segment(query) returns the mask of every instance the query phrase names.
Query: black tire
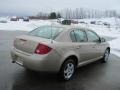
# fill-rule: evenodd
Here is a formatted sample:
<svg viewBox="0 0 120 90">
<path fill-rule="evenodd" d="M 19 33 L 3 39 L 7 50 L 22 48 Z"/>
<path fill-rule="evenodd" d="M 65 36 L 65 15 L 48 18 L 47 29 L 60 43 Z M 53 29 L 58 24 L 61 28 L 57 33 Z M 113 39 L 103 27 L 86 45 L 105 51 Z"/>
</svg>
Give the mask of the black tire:
<svg viewBox="0 0 120 90">
<path fill-rule="evenodd" d="M 109 49 L 106 49 L 104 55 L 102 59 L 102 62 L 105 63 L 107 62 L 109 57 L 110 51 Z"/>
<path fill-rule="evenodd" d="M 75 74 L 76 66 L 75 61 L 72 59 L 67 59 L 63 64 L 58 75 L 59 75 L 59 79 L 63 81 L 67 81 L 73 78 L 74 74 Z M 70 70 L 70 68 L 71 68 L 71 69 Z M 70 75 L 67 75 L 68 74 Z"/>
</svg>

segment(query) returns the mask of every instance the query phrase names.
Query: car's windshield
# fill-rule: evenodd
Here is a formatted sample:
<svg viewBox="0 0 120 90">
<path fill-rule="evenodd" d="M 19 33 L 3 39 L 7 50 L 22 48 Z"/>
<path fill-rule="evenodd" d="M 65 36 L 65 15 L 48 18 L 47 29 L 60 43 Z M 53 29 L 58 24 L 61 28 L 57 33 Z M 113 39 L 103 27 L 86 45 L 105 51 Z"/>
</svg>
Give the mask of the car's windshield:
<svg viewBox="0 0 120 90">
<path fill-rule="evenodd" d="M 41 26 L 43 27 L 40 27 L 30 32 L 29 31 L 29 35 L 36 36 L 48 39 L 54 39 L 65 29 L 61 27 L 45 26 Z"/>
</svg>

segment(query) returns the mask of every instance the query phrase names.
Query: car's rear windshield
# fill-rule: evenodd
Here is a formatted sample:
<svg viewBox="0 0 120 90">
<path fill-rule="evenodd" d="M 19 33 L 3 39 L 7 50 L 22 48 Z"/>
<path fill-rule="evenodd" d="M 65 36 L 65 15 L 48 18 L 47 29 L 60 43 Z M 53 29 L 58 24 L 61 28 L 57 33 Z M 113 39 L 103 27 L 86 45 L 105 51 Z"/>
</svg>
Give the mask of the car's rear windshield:
<svg viewBox="0 0 120 90">
<path fill-rule="evenodd" d="M 30 32 L 29 31 L 29 35 L 35 36 L 48 39 L 53 39 L 53 40 L 65 29 L 61 27 L 49 26 L 42 26 L 38 28 Z"/>
</svg>

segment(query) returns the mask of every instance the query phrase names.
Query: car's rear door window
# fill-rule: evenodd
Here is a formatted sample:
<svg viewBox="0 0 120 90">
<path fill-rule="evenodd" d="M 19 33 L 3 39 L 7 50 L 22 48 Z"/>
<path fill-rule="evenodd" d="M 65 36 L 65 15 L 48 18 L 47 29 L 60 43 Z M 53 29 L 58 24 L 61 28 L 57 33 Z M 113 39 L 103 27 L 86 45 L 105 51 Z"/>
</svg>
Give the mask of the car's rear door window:
<svg viewBox="0 0 120 90">
<path fill-rule="evenodd" d="M 71 31 L 70 35 L 72 42 L 76 42 L 76 39 L 74 31 Z"/>
<path fill-rule="evenodd" d="M 70 34 L 71 40 L 74 42 L 86 42 L 87 40 L 86 34 L 84 30 L 76 29 L 78 30 L 73 30 Z"/>
</svg>

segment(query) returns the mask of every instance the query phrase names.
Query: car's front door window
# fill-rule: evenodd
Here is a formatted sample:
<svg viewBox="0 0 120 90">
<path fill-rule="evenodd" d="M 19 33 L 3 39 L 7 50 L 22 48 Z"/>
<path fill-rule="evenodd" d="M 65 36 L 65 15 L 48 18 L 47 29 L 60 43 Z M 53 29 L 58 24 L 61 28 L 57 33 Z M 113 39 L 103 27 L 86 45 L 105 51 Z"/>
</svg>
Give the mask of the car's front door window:
<svg viewBox="0 0 120 90">
<path fill-rule="evenodd" d="M 97 34 L 92 31 L 87 31 L 87 35 L 89 43 L 90 42 L 98 42 L 99 40 L 99 38 Z"/>
</svg>

